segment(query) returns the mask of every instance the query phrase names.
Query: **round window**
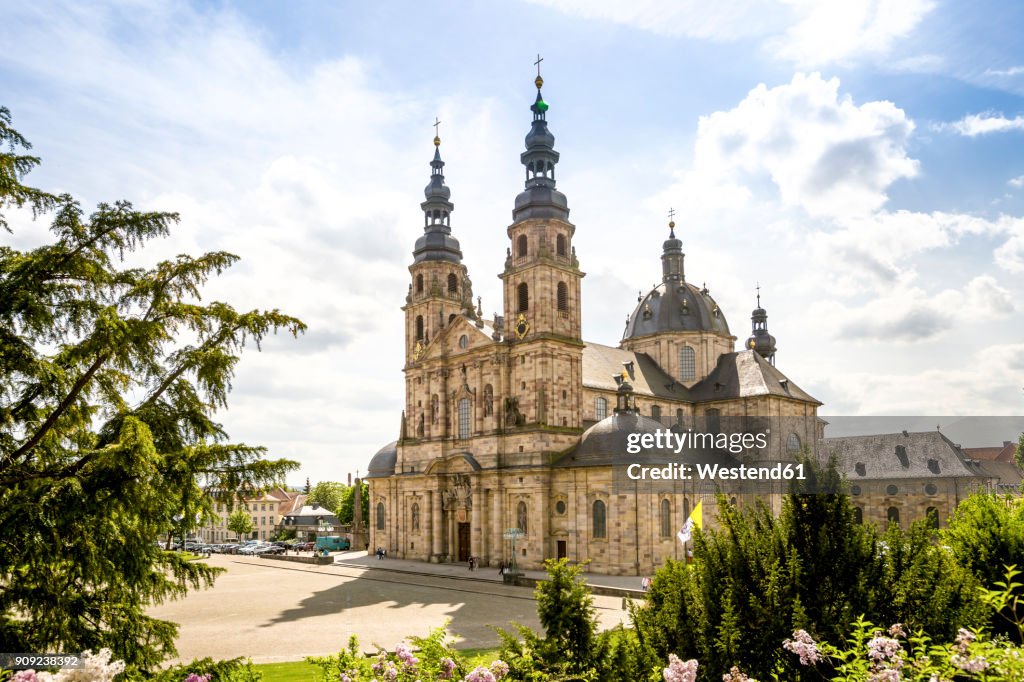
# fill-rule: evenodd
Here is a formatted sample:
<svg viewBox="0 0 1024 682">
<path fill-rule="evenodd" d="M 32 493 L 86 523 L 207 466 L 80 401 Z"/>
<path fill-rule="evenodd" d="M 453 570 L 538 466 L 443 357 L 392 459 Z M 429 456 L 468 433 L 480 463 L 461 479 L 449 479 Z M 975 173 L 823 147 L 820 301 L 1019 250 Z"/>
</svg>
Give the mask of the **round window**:
<svg viewBox="0 0 1024 682">
<path fill-rule="evenodd" d="M 937 485 L 930 483 L 925 486 L 925 490 L 928 495 L 936 495 L 938 491 Z"/>
<path fill-rule="evenodd" d="M 459 339 L 458 344 L 460 348 L 464 349 L 468 347 L 468 335 L 462 335 Z"/>
<path fill-rule="evenodd" d="M 566 502 L 559 500 L 555 506 L 556 512 L 559 516 L 565 514 L 566 510 Z"/>
<path fill-rule="evenodd" d="M 898 494 L 899 490 L 897 486 L 895 485 L 889 485 L 886 489 L 886 493 L 891 496 L 894 495 Z"/>
<path fill-rule="evenodd" d="M 857 485 L 852 485 L 851 490 L 852 495 L 857 496 L 861 495 L 862 489 L 861 491 L 861 487 Z"/>
</svg>

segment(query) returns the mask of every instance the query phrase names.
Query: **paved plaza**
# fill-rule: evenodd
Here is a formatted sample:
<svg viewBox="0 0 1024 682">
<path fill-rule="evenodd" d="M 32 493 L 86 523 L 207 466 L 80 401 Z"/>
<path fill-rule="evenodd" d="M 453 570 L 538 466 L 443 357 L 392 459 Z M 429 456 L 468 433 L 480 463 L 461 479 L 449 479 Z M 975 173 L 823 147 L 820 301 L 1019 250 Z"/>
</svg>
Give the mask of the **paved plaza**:
<svg viewBox="0 0 1024 682">
<path fill-rule="evenodd" d="M 374 650 L 376 644 L 390 649 L 409 635 L 422 635 L 449 620 L 449 632 L 457 638 L 459 648 L 495 646 L 499 640 L 490 625 L 507 627 L 513 621 L 539 629 L 532 589 L 500 584 L 496 569 L 482 568 L 471 573 L 463 566 L 438 566 L 393 560 L 377 561 L 361 552 L 339 556 L 335 565 L 319 566 L 232 555 L 213 555 L 207 563 L 227 569 L 210 589 L 190 592 L 186 598 L 150 609 L 150 615 L 179 623 L 179 660 L 186 661 L 207 656 L 220 659 L 246 655 L 258 663 L 293 660 L 336 652 L 355 633 L 364 651 Z M 595 604 L 602 628 L 609 628 L 627 619 L 621 597 L 595 596 Z"/>
</svg>

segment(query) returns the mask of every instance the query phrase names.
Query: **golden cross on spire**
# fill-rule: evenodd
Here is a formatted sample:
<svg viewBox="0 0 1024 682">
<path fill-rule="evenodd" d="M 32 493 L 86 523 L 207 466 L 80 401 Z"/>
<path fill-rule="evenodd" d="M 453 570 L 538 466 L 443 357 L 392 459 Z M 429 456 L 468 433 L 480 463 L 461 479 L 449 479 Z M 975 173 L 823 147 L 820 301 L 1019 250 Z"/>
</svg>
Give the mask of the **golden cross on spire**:
<svg viewBox="0 0 1024 682">
<path fill-rule="evenodd" d="M 439 129 L 440 121 L 435 115 L 435 122 L 432 127 L 435 127 L 435 135 L 434 142 L 435 146 L 439 146 L 440 142 L 439 133 Z"/>
<path fill-rule="evenodd" d="M 535 84 L 538 90 L 540 90 L 544 82 L 541 76 L 540 71 L 540 64 L 543 60 L 543 59 L 538 52 L 537 56 L 537 60 L 533 63 L 537 68 L 537 76 L 535 80 Z"/>
</svg>

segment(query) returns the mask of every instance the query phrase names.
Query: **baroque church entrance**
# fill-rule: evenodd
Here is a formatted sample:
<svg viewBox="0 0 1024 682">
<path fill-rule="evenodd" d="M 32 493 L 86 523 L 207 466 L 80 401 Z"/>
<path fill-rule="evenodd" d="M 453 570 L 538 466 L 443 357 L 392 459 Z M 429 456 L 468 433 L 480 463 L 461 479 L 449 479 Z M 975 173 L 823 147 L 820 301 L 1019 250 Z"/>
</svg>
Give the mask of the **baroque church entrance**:
<svg viewBox="0 0 1024 682">
<path fill-rule="evenodd" d="M 458 523 L 458 532 L 457 549 L 459 562 L 468 562 L 470 558 L 470 523 Z"/>
</svg>

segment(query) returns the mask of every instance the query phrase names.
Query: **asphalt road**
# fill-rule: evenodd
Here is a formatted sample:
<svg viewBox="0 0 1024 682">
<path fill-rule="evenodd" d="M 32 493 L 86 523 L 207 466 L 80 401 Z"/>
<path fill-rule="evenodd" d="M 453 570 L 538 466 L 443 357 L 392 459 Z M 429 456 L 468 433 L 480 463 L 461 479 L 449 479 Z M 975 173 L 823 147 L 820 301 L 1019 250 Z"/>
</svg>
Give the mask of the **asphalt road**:
<svg viewBox="0 0 1024 682">
<path fill-rule="evenodd" d="M 257 663 L 296 660 L 307 656 L 333 653 L 346 644 L 351 634 L 356 634 L 364 651 L 374 650 L 376 645 L 391 649 L 409 635 L 424 635 L 449 620 L 449 631 L 457 640 L 458 648 L 494 646 L 499 641 L 491 626 L 507 627 L 514 621 L 540 630 L 532 589 L 483 582 L 338 566 L 315 566 L 216 554 L 207 563 L 227 569 L 211 589 L 192 592 L 184 599 L 150 609 L 150 615 L 179 623 L 179 661 L 209 656 L 218 659 L 247 656 Z M 619 598 L 597 596 L 594 602 L 603 628 L 611 627 L 627 619 Z"/>
</svg>

